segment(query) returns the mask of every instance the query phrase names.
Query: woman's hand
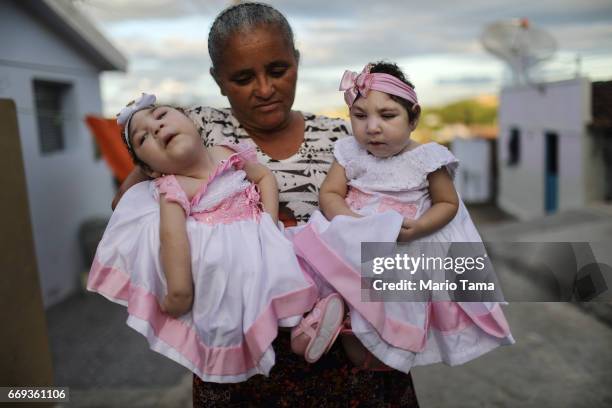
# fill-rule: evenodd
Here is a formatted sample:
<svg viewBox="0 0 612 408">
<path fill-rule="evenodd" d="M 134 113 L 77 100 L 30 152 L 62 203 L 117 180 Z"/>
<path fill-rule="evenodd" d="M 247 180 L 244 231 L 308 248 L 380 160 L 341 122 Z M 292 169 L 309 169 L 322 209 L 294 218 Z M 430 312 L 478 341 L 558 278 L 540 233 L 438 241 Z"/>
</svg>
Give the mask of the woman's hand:
<svg viewBox="0 0 612 408">
<path fill-rule="evenodd" d="M 123 194 L 131 187 L 136 184 L 140 182 L 145 181 L 150 179 L 148 175 L 139 167 L 141 166 L 135 166 L 131 173 L 129 174 L 120 186 L 112 202 L 111 206 L 113 211 L 115 209 Z"/>
</svg>

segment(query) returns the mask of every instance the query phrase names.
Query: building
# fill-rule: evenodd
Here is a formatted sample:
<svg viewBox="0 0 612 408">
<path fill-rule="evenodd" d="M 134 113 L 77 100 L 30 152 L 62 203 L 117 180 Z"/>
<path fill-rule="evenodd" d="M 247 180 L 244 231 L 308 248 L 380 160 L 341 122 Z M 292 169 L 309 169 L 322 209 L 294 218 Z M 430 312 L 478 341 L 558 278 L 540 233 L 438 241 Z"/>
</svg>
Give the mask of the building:
<svg viewBox="0 0 612 408">
<path fill-rule="evenodd" d="M 491 202 L 494 198 L 497 190 L 496 145 L 498 130 L 495 125 L 475 125 L 455 124 L 445 126 L 440 132 L 440 136 L 450 141 L 450 149 L 458 160 L 460 164 L 457 170 L 454 181 L 456 189 L 465 203 L 474 204 Z"/>
<path fill-rule="evenodd" d="M 112 177 L 104 162 L 98 158 L 94 142 L 83 121 L 85 114 L 102 112 L 99 76 L 102 71 L 126 70 L 126 60 L 68 0 L 5 0 L 0 3 L 0 98 L 13 99 L 17 107 L 18 120 L 36 254 L 44 303 L 47 307 L 63 299 L 78 287 L 80 274 L 87 268 L 82 259 L 78 239 L 79 228 L 87 219 L 110 215 L 110 203 L 114 194 Z"/>
<path fill-rule="evenodd" d="M 592 120 L 589 126 L 589 132 L 594 137 L 596 149 L 602 149 L 605 170 L 601 176 L 605 180 L 604 193 L 604 199 L 608 201 L 612 201 L 612 81 L 606 81 L 604 82 L 596 82 L 592 84 L 592 93 L 591 97 L 592 105 Z"/>
<path fill-rule="evenodd" d="M 595 85 L 585 78 L 577 78 L 569 80 L 534 85 L 506 88 L 501 91 L 499 110 L 498 170 L 499 178 L 498 206 L 522 220 L 532 219 L 561 210 L 582 207 L 591 202 L 605 199 L 610 181 L 606 179 L 606 171 L 609 171 L 610 159 L 605 157 L 605 137 L 596 136 L 607 132 L 609 141 L 610 123 L 603 118 L 606 109 L 602 109 L 595 124 L 593 106 L 602 104 L 593 101 Z"/>
</svg>

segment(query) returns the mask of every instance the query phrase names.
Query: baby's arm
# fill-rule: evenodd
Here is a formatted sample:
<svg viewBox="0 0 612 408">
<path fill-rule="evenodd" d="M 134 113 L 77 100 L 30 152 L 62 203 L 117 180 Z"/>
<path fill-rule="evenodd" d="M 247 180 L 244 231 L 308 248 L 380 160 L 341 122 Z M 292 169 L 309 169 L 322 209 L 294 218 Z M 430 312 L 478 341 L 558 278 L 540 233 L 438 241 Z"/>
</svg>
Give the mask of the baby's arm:
<svg viewBox="0 0 612 408">
<path fill-rule="evenodd" d="M 433 172 L 428 175 L 429 189 L 432 205 L 421 217 L 416 220 L 405 218 L 400 233 L 398 237 L 398 241 L 410 241 L 430 234 L 446 225 L 453 219 L 457 212 L 459 204 L 458 197 L 452 179 L 444 167 Z"/>
<path fill-rule="evenodd" d="M 161 306 L 163 311 L 174 317 L 178 317 L 188 312 L 191 308 L 193 300 L 193 281 L 191 271 L 190 247 L 186 229 L 186 216 L 182 207 L 178 203 L 167 201 L 163 195 L 160 199 L 160 249 L 161 261 L 167 284 L 167 294 Z"/>
<path fill-rule="evenodd" d="M 278 196 L 278 186 L 275 178 L 272 172 L 265 166 L 261 164 L 253 162 L 249 162 L 245 164 L 244 169 L 249 180 L 257 185 L 259 189 L 262 203 L 264 209 L 271 217 L 276 224 L 278 221 L 278 209 L 279 205 Z"/>
<path fill-rule="evenodd" d="M 348 188 L 347 186 L 348 180 L 346 176 L 345 169 L 335 159 L 326 177 L 320 188 L 319 201 L 320 208 L 329 221 L 338 215 L 346 215 L 354 217 L 361 217 L 360 215 L 352 211 L 345 200 Z"/>
</svg>

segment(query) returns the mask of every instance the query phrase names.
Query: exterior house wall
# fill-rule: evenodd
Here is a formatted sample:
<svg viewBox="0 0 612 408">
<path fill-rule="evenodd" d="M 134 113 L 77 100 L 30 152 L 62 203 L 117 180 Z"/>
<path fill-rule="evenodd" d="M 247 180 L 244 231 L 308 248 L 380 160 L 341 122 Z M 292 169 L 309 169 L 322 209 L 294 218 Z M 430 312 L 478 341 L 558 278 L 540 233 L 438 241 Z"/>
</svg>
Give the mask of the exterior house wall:
<svg viewBox="0 0 612 408">
<path fill-rule="evenodd" d="M 587 135 L 586 125 L 590 120 L 590 82 L 582 77 L 573 80 L 544 84 L 539 87 L 529 87 L 507 88 L 501 91 L 499 114 L 500 137 L 498 146 L 499 168 L 499 185 L 498 206 L 522 219 L 531 219 L 545 215 L 546 132 L 555 132 L 558 136 L 558 209 L 561 210 L 583 206 L 587 201 L 585 182 L 589 164 L 583 160 Z M 510 135 L 513 128 L 520 130 L 520 161 L 514 165 L 508 165 Z"/>
<path fill-rule="evenodd" d="M 110 204 L 114 191 L 111 175 L 103 161 L 94 159 L 94 142 L 82 119 L 86 113 L 98 113 L 102 110 L 98 70 L 53 31 L 12 2 L 3 2 L 0 17 L 0 97 L 13 99 L 17 105 L 18 119 L 34 238 L 44 304 L 47 307 L 59 301 L 75 290 L 79 281 L 79 274 L 86 269 L 81 256 L 78 239 L 78 228 L 87 218 L 110 215 Z M 65 150 L 44 154 L 40 151 L 33 80 L 45 80 L 70 84 L 66 102 L 67 116 L 63 119 Z"/>
<path fill-rule="evenodd" d="M 455 179 L 455 184 L 458 192 L 466 203 L 480 203 L 488 201 L 491 197 L 491 163 L 492 159 L 491 154 L 491 145 L 490 141 L 482 139 L 469 139 L 455 138 L 451 144 L 451 150 L 460 162 Z"/>
</svg>

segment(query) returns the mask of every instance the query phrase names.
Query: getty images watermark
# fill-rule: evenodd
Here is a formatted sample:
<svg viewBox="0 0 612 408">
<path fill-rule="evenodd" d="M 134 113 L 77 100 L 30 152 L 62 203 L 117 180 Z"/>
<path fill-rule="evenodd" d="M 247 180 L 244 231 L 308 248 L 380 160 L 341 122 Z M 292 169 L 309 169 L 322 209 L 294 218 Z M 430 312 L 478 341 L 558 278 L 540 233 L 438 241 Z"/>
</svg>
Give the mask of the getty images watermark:
<svg viewBox="0 0 612 408">
<path fill-rule="evenodd" d="M 361 249 L 362 301 L 440 301 L 447 300 L 468 302 L 473 301 L 501 302 L 508 301 L 599 301 L 610 302 L 612 298 L 608 289 L 612 281 L 612 267 L 596 260 L 589 243 L 483 243 L 479 242 L 425 243 L 414 242 L 409 244 L 395 243 L 363 243 Z M 527 283 L 520 287 L 512 283 L 517 275 L 528 276 Z"/>
</svg>

